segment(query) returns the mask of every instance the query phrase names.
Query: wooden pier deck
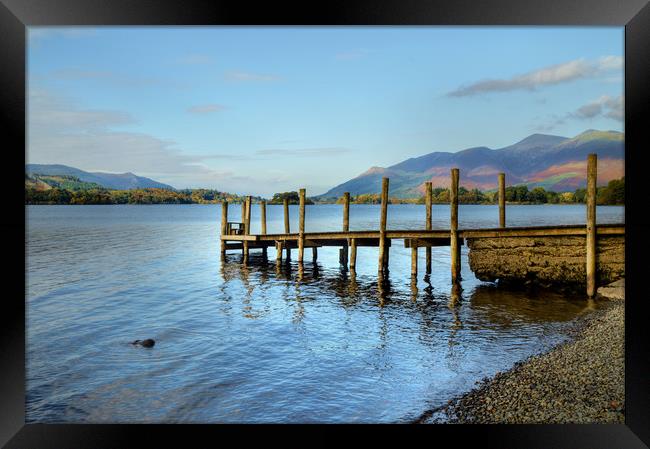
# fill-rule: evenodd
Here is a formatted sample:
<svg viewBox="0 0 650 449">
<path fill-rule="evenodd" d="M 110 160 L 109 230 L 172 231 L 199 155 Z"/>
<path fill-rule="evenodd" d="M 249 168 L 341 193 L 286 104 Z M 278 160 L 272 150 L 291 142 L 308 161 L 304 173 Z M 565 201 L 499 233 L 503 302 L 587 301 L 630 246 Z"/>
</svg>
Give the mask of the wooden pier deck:
<svg viewBox="0 0 650 449">
<path fill-rule="evenodd" d="M 531 226 L 525 227 L 506 227 L 505 200 L 505 175 L 501 173 L 498 180 L 499 228 L 458 229 L 458 189 L 459 169 L 451 169 L 450 207 L 450 229 L 432 229 L 431 222 L 432 190 L 430 181 L 425 186 L 425 206 L 426 212 L 425 229 L 408 229 L 404 230 L 386 229 L 388 197 L 388 178 L 383 178 L 381 201 L 380 230 L 349 231 L 349 192 L 343 195 L 343 219 L 341 231 L 316 232 L 305 232 L 305 190 L 300 188 L 299 232 L 290 232 L 288 202 L 284 201 L 284 233 L 266 234 L 266 202 L 260 202 L 261 234 L 250 234 L 251 196 L 242 206 L 243 223 L 228 222 L 228 205 L 225 201 L 222 206 L 221 237 L 222 256 L 228 250 L 241 250 L 246 264 L 250 249 L 261 249 L 266 256 L 268 246 L 276 248 L 276 260 L 281 261 L 284 249 L 289 259 L 291 249 L 298 249 L 298 262 L 303 263 L 305 248 L 312 248 L 313 261 L 317 259 L 317 247 L 340 247 L 339 261 L 342 266 L 355 270 L 358 247 L 379 247 L 378 273 L 381 277 L 387 270 L 389 250 L 393 240 L 403 240 L 405 248 L 411 248 L 412 276 L 417 276 L 418 248 L 426 248 L 426 272 L 431 273 L 431 246 L 451 246 L 452 283 L 460 282 L 460 247 L 465 243 L 465 239 L 480 238 L 542 237 L 559 236 L 586 236 L 586 255 L 587 293 L 590 298 L 595 294 L 596 251 L 595 247 L 596 235 L 625 235 L 624 224 L 604 224 L 595 226 L 596 185 L 596 155 L 588 155 L 588 176 L 586 225 Z"/>
</svg>

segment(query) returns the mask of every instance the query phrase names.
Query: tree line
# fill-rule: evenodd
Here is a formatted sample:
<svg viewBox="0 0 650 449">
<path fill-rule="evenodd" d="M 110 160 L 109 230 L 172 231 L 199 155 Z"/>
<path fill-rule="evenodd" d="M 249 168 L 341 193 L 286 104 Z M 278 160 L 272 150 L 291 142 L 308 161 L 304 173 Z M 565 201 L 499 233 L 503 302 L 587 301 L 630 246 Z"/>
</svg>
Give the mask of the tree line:
<svg viewBox="0 0 650 449">
<path fill-rule="evenodd" d="M 242 203 L 247 197 L 216 190 L 206 189 L 196 189 L 172 190 L 157 188 L 149 188 L 125 190 L 113 190 L 102 188 L 95 188 L 84 190 L 70 190 L 56 187 L 46 190 L 38 189 L 31 187 L 25 187 L 25 204 L 70 204 L 74 205 L 97 204 L 211 204 L 226 201 L 233 203 Z M 252 197 L 259 201 L 261 197 Z"/>
</svg>

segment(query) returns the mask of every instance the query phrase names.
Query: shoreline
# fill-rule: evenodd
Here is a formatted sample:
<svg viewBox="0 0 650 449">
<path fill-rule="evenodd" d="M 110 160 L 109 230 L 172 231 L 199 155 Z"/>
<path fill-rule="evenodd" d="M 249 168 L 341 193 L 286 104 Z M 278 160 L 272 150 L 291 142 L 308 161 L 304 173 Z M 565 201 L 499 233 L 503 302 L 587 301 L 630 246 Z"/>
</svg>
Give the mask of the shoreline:
<svg viewBox="0 0 650 449">
<path fill-rule="evenodd" d="M 596 301 L 603 302 L 602 307 L 577 320 L 569 331 L 569 340 L 555 346 L 549 350 L 518 362 L 510 369 L 478 382 L 476 387 L 466 393 L 453 398 L 443 405 L 423 413 L 414 423 L 429 424 L 512 424 L 625 423 L 624 354 L 624 299 L 601 297 Z"/>
</svg>

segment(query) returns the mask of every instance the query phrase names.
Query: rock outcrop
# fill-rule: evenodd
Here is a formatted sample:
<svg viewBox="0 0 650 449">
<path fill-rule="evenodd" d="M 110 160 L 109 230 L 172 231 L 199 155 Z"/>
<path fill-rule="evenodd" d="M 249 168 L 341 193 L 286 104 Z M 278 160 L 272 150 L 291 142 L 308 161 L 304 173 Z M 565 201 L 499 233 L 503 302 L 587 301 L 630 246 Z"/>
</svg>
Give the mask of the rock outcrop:
<svg viewBox="0 0 650 449">
<path fill-rule="evenodd" d="M 466 239 L 469 250 L 469 264 L 476 277 L 483 281 L 531 284 L 536 284 L 547 287 L 565 285 L 581 286 L 586 284 L 586 238 L 582 236 L 549 236 L 544 237 L 478 238 Z M 625 276 L 625 237 L 621 235 L 602 235 L 597 238 L 597 285 L 606 285 Z"/>
</svg>

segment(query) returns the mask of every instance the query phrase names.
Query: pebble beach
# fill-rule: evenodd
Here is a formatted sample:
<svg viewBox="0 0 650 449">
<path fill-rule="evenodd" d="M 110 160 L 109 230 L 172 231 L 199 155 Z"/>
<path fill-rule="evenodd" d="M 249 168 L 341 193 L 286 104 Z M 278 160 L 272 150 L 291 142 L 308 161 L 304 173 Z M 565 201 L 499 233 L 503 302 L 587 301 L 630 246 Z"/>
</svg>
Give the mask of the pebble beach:
<svg viewBox="0 0 650 449">
<path fill-rule="evenodd" d="M 597 300 L 604 305 L 576 322 L 570 341 L 557 346 L 547 353 L 533 356 L 517 364 L 510 370 L 483 381 L 474 389 L 463 396 L 450 400 L 446 405 L 426 413 L 419 419 L 419 423 L 527 423 L 625 423 L 624 367 L 624 279 L 601 289 Z"/>
</svg>

